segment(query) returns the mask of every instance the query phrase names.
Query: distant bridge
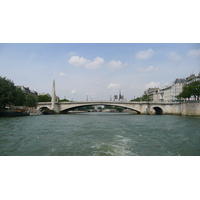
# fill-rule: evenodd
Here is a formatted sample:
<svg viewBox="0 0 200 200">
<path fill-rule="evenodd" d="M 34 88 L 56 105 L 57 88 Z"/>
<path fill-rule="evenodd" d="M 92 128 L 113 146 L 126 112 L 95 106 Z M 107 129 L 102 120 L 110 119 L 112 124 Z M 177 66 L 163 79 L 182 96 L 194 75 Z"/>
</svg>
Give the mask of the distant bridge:
<svg viewBox="0 0 200 200">
<path fill-rule="evenodd" d="M 137 102 L 115 101 L 91 101 L 69 102 L 57 102 L 57 100 L 55 90 L 55 80 L 53 80 L 52 94 L 52 98 L 51 102 L 39 102 L 37 106 L 38 111 L 40 109 L 47 108 L 56 112 L 57 113 L 67 112 L 73 109 L 75 109 L 81 107 L 89 106 L 102 105 L 107 105 L 121 107 L 135 111 L 139 114 L 165 114 L 192 115 L 196 115 L 200 116 L 200 101 L 188 102 Z"/>
<path fill-rule="evenodd" d="M 162 102 L 157 103 L 153 102 L 135 102 L 115 101 L 81 101 L 79 102 L 54 102 L 53 106 L 51 102 L 39 102 L 37 106 L 37 109 L 47 108 L 51 110 L 53 110 L 57 113 L 67 112 L 74 109 L 81 107 L 89 106 L 102 105 L 107 105 L 120 107 L 132 110 L 138 113 L 139 114 L 180 114 L 180 103 L 176 102 L 168 102 L 170 103 Z"/>
</svg>

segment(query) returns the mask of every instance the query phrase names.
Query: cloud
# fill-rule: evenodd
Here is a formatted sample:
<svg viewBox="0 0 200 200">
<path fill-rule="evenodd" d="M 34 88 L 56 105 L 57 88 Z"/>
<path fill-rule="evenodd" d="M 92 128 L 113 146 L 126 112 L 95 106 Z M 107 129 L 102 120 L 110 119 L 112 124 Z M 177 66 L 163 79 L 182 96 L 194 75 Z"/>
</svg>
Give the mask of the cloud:
<svg viewBox="0 0 200 200">
<path fill-rule="evenodd" d="M 155 83 L 157 82 L 152 82 L 150 83 L 145 85 L 147 89 L 150 88 L 160 87 L 160 82 Z"/>
<path fill-rule="evenodd" d="M 96 57 L 93 62 L 89 61 L 86 65 L 85 63 L 85 69 L 96 69 L 100 68 L 103 63 L 104 63 L 104 59 L 99 57 Z"/>
<path fill-rule="evenodd" d="M 114 83 L 110 83 L 107 87 L 107 88 L 112 89 L 118 88 L 122 85 L 120 84 Z"/>
<path fill-rule="evenodd" d="M 123 63 L 119 60 L 120 61 L 112 60 L 108 63 L 107 62 L 107 66 L 108 66 L 112 69 L 118 69 L 123 68 L 128 64 L 121 64 Z"/>
<path fill-rule="evenodd" d="M 136 58 L 139 59 L 147 59 L 153 56 L 154 51 L 151 49 L 149 49 L 145 51 L 140 51 L 136 54 Z"/>
<path fill-rule="evenodd" d="M 158 70 L 158 68 L 151 66 L 150 66 L 146 68 L 137 68 L 136 71 L 144 73 L 152 72 Z"/>
<path fill-rule="evenodd" d="M 93 60 L 95 61 L 92 61 L 88 60 L 83 57 L 76 56 L 72 56 L 69 60 L 68 63 L 74 66 L 84 66 L 85 69 L 96 69 L 100 68 L 103 63 L 104 63 L 104 59 L 99 57 L 97 57 Z"/>
<path fill-rule="evenodd" d="M 74 94 L 76 93 L 76 90 L 73 90 L 69 93 Z"/>
<path fill-rule="evenodd" d="M 200 49 L 193 49 L 195 50 L 191 50 L 187 52 L 187 56 L 192 58 L 196 58 L 200 57 Z"/>
<path fill-rule="evenodd" d="M 82 57 L 77 56 L 73 56 L 69 59 L 68 63 L 75 66 L 83 66 L 87 63 L 90 62 L 90 61 Z"/>
<path fill-rule="evenodd" d="M 66 76 L 66 74 L 62 72 L 58 74 L 60 75 L 58 76 L 64 76 L 62 77 Z"/>
<path fill-rule="evenodd" d="M 170 52 L 169 53 L 167 56 L 168 57 L 172 60 L 174 61 L 178 61 L 181 60 L 182 57 L 180 57 L 182 56 L 177 53 L 173 51 L 172 51 Z"/>
</svg>

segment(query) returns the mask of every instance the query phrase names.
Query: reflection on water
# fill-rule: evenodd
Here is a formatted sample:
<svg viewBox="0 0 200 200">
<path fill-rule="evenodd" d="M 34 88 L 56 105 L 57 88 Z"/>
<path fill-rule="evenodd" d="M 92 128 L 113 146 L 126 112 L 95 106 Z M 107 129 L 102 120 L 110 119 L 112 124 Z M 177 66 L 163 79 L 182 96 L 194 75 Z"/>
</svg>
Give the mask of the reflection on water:
<svg viewBox="0 0 200 200">
<path fill-rule="evenodd" d="M 138 115 L 118 113 L 84 113 L 82 114 L 54 115 L 34 116 L 11 118 L 0 118 L 0 155 L 47 155 L 54 156 L 58 155 L 71 156 L 134 156 L 153 156 L 157 155 L 161 156 L 165 155 L 169 156 L 186 155 L 200 155 L 200 117 L 191 117 L 167 115 L 157 116 L 159 115 Z"/>
</svg>

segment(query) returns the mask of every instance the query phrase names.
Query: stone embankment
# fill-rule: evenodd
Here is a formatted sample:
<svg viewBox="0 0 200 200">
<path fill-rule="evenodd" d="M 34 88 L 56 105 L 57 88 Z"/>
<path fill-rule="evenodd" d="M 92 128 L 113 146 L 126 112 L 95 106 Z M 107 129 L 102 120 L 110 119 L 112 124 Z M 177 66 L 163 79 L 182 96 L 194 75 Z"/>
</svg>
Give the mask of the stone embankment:
<svg viewBox="0 0 200 200">
<path fill-rule="evenodd" d="M 200 101 L 189 101 L 185 102 L 182 102 L 180 105 L 180 114 L 183 115 L 187 115 L 200 116 Z"/>
</svg>

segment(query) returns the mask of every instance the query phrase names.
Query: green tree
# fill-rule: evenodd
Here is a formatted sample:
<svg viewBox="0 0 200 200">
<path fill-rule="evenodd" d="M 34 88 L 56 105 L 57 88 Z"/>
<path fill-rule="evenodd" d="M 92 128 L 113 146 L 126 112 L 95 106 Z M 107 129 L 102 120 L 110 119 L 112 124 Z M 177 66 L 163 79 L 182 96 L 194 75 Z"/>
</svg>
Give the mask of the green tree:
<svg viewBox="0 0 200 200">
<path fill-rule="evenodd" d="M 21 90 L 21 89 L 16 87 L 15 93 L 15 97 L 14 104 L 16 106 L 21 106 L 25 105 L 26 99 L 26 93 Z"/>
<path fill-rule="evenodd" d="M 189 97 L 194 96 L 195 100 L 200 97 L 200 81 L 195 81 L 183 87 L 183 91 L 176 97 L 178 98 L 191 98 Z"/>
<path fill-rule="evenodd" d="M 135 99 L 129 100 L 133 102 L 136 101 L 134 102 L 145 101 L 150 101 L 150 97 L 149 96 L 145 94 L 146 95 L 141 96 L 143 97 L 138 97 Z"/>
<path fill-rule="evenodd" d="M 141 101 L 141 97 L 137 97 L 136 99 L 129 100 L 132 102 L 137 102 Z"/>
<path fill-rule="evenodd" d="M 13 104 L 15 100 L 15 91 L 16 89 L 13 82 L 5 77 L 1 77 L 0 75 L 0 107 L 5 108 L 6 105 L 9 104 Z"/>
<path fill-rule="evenodd" d="M 145 94 L 145 95 L 142 96 L 142 101 L 150 101 L 150 97 L 149 96 Z"/>
<path fill-rule="evenodd" d="M 119 112 L 123 112 L 124 108 L 120 107 L 116 107 L 115 109 Z"/>
<path fill-rule="evenodd" d="M 69 102 L 69 100 L 65 99 L 60 99 L 62 100 L 58 100 L 58 102 Z"/>
<path fill-rule="evenodd" d="M 26 97 L 26 100 L 25 105 L 29 107 L 36 107 L 37 105 L 37 99 L 34 95 L 30 94 L 29 93 Z"/>
<path fill-rule="evenodd" d="M 40 102 L 51 102 L 51 96 L 48 94 L 44 95 L 40 95 L 37 97 L 37 101 Z"/>
</svg>

